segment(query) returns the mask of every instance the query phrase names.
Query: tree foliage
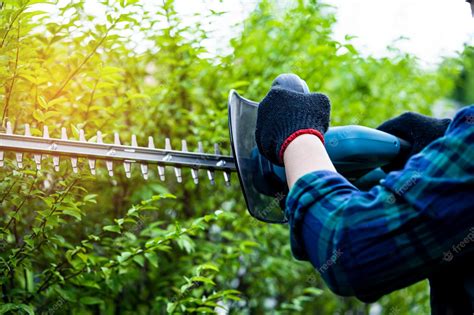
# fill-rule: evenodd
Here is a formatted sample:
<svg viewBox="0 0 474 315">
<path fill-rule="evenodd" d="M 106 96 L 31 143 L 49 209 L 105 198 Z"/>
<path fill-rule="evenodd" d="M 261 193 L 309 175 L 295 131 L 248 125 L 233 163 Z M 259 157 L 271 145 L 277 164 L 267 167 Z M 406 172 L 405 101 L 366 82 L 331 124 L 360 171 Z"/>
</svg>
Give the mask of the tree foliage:
<svg viewBox="0 0 474 315">
<path fill-rule="evenodd" d="M 56 2 L 45 0 L 2 0 L 0 8 L 0 99 L 3 127 L 8 119 L 13 124 L 15 133 L 22 133 L 25 123 L 31 124 L 33 134 L 39 136 L 47 124 L 52 137 L 59 137 L 60 127 L 67 127 L 70 137 L 78 138 L 79 129 L 85 129 L 88 141 L 95 141 L 95 132 L 100 129 L 109 143 L 115 130 L 126 144 L 134 133 L 142 146 L 145 136 L 153 136 L 162 147 L 165 137 L 171 137 L 173 146 L 179 149 L 180 139 L 186 138 L 193 147 L 202 139 L 209 151 L 216 142 L 228 153 L 227 94 L 232 87 L 250 99 L 261 100 L 275 76 L 283 72 L 294 72 L 307 80 L 311 89 L 327 93 L 333 102 L 332 125 L 355 124 L 374 126 L 406 109 L 430 114 L 432 104 L 450 94 L 457 69 L 448 65 L 432 71 L 420 68 L 414 56 L 395 51 L 393 57 L 381 58 L 362 56 L 352 45 L 350 36 L 343 42 L 334 41 L 331 30 L 336 18 L 320 1 L 297 1 L 294 5 L 282 8 L 270 1 L 262 1 L 241 25 L 241 31 L 230 40 L 231 53 L 210 57 L 202 42 L 210 36 L 201 25 L 220 12 L 203 12 L 199 23 L 188 26 L 177 12 L 173 0 L 151 5 L 143 0 L 103 0 L 98 2 L 106 18 L 102 19 L 84 1 Z M 6 165 L 0 172 L 0 314 L 144 314 L 229 312 L 233 314 L 268 313 L 365 314 L 373 306 L 333 295 L 308 263 L 294 261 L 290 252 L 287 226 L 261 224 L 248 215 L 236 179 L 231 188 L 225 188 L 220 178 L 216 187 L 203 183 L 196 188 L 189 177 L 179 186 L 170 177 L 164 184 L 155 177 L 145 182 L 136 172 L 130 180 L 115 166 L 118 174 L 110 179 L 102 169 L 95 178 L 87 173 L 87 161 L 81 161 L 81 173 L 73 175 L 68 161 L 62 161 L 60 172 L 52 172 L 50 158 L 43 161 L 44 168 L 37 172 L 32 161 L 26 163 L 26 170 L 18 170 L 12 161 L 13 155 L 7 154 Z M 377 304 L 386 314 L 428 313 L 427 284 L 422 283 L 382 298 Z"/>
</svg>

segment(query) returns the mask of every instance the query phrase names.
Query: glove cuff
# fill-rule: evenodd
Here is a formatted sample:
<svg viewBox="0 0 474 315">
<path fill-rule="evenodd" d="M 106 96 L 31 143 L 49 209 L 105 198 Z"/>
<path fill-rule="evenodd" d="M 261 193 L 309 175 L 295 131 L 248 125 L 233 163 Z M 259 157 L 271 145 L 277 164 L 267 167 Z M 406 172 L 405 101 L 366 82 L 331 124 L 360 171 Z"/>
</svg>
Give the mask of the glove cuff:
<svg viewBox="0 0 474 315">
<path fill-rule="evenodd" d="M 324 138 L 323 134 L 319 131 L 315 129 L 310 128 L 308 129 L 301 129 L 293 133 L 287 138 L 286 139 L 281 146 L 280 149 L 278 156 L 279 158 L 279 162 L 283 164 L 283 159 L 284 153 L 289 144 L 299 136 L 305 134 L 311 134 L 317 136 L 321 141 L 324 145 Z"/>
</svg>

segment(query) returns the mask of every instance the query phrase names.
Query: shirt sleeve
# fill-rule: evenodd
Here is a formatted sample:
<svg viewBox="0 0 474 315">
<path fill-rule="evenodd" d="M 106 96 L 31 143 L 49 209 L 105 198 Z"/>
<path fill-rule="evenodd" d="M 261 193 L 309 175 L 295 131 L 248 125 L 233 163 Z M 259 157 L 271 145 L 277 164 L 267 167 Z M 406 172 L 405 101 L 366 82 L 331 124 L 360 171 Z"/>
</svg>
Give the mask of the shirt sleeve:
<svg viewBox="0 0 474 315">
<path fill-rule="evenodd" d="M 286 212 L 290 225 L 290 237 L 293 254 L 297 259 L 310 261 L 319 272 L 331 290 L 340 295 L 357 297 L 363 301 L 370 302 L 394 290 L 402 288 L 426 278 L 439 267 L 474 251 L 474 105 L 460 111 L 453 120 L 444 136 L 429 145 L 421 152 L 410 159 L 402 171 L 392 172 L 379 184 L 367 192 L 360 191 L 339 174 L 331 171 L 318 171 L 301 176 L 287 196 Z"/>
</svg>

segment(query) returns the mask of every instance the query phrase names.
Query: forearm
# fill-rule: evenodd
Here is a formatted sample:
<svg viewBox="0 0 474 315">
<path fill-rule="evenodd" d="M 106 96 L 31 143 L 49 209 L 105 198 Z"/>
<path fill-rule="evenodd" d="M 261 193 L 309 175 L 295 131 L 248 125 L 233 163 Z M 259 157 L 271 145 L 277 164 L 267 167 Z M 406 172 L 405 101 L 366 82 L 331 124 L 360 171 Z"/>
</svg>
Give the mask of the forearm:
<svg viewBox="0 0 474 315">
<path fill-rule="evenodd" d="M 334 291 L 342 295 L 356 295 L 366 297 L 376 294 L 384 294 L 422 279 L 444 262 L 443 257 L 447 251 L 460 256 L 474 252 L 474 246 L 466 246 L 460 251 L 452 247 L 473 233 L 474 211 L 474 200 L 471 196 L 474 171 L 474 161 L 467 156 L 474 156 L 474 124 L 470 123 L 470 117 L 474 117 L 474 108 L 470 107 L 458 115 L 444 137 L 434 142 L 419 154 L 409 160 L 403 171 L 390 173 L 382 184 L 376 186 L 368 192 L 360 191 L 337 173 L 321 170 L 321 165 L 312 164 L 308 167 L 293 166 L 288 175 L 299 178 L 293 185 L 287 198 L 286 211 L 290 223 L 292 247 L 295 257 L 311 261 Z M 290 157 L 287 162 L 298 164 L 295 157 Z M 333 261 L 330 267 L 324 266 Z M 309 174 L 300 177 L 309 170 Z"/>
<path fill-rule="evenodd" d="M 336 172 L 336 171 L 329 157 L 323 144 L 317 136 L 306 134 L 298 137 L 290 143 L 284 153 L 284 161 L 288 186 L 291 189 L 297 180 L 304 175 L 311 172 L 321 170 L 327 170 Z"/>
</svg>

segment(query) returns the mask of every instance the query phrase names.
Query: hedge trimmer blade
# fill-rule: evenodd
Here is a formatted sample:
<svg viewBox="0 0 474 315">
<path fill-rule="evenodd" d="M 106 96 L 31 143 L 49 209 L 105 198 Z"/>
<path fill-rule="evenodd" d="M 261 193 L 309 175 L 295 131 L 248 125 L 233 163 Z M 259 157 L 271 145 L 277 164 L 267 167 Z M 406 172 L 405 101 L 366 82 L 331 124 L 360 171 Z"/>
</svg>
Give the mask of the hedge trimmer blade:
<svg viewBox="0 0 474 315">
<path fill-rule="evenodd" d="M 117 162 L 122 164 L 127 177 L 131 178 L 132 165 L 136 163 L 140 164 L 141 173 L 144 179 L 149 179 L 149 164 L 156 164 L 159 178 L 163 181 L 165 180 L 165 167 L 170 166 L 174 168 L 174 173 L 178 182 L 182 183 L 182 168 L 190 168 L 192 177 L 195 184 L 199 183 L 199 170 L 206 170 L 208 178 L 211 184 L 215 183 L 215 171 L 223 171 L 225 184 L 230 186 L 230 173 L 236 171 L 233 157 L 220 154 L 218 145 L 214 146 L 214 154 L 204 153 L 202 143 L 198 143 L 198 152 L 189 152 L 187 142 L 183 139 L 181 151 L 172 149 L 170 138 L 165 138 L 165 149 L 155 149 L 154 139 L 148 136 L 148 147 L 138 147 L 136 135 L 132 135 L 131 146 L 122 145 L 118 134 L 114 133 L 114 144 L 104 143 L 102 133 L 97 131 L 96 142 L 87 142 L 83 129 L 79 130 L 79 140 L 69 140 L 65 128 L 61 128 L 61 138 L 51 138 L 47 127 L 45 125 L 42 137 L 31 136 L 29 124 L 25 125 L 25 135 L 18 135 L 13 133 L 11 123 L 7 121 L 5 133 L 0 133 L 0 167 L 4 166 L 5 151 L 15 152 L 15 159 L 18 168 L 24 168 L 23 159 L 25 154 L 31 155 L 39 171 L 42 167 L 42 161 L 45 155 L 52 156 L 54 170 L 59 172 L 60 158 L 69 159 L 74 173 L 78 173 L 78 159 L 87 159 L 91 174 L 96 175 L 96 160 L 105 161 L 105 165 L 109 175 L 114 176 L 114 166 Z"/>
</svg>

